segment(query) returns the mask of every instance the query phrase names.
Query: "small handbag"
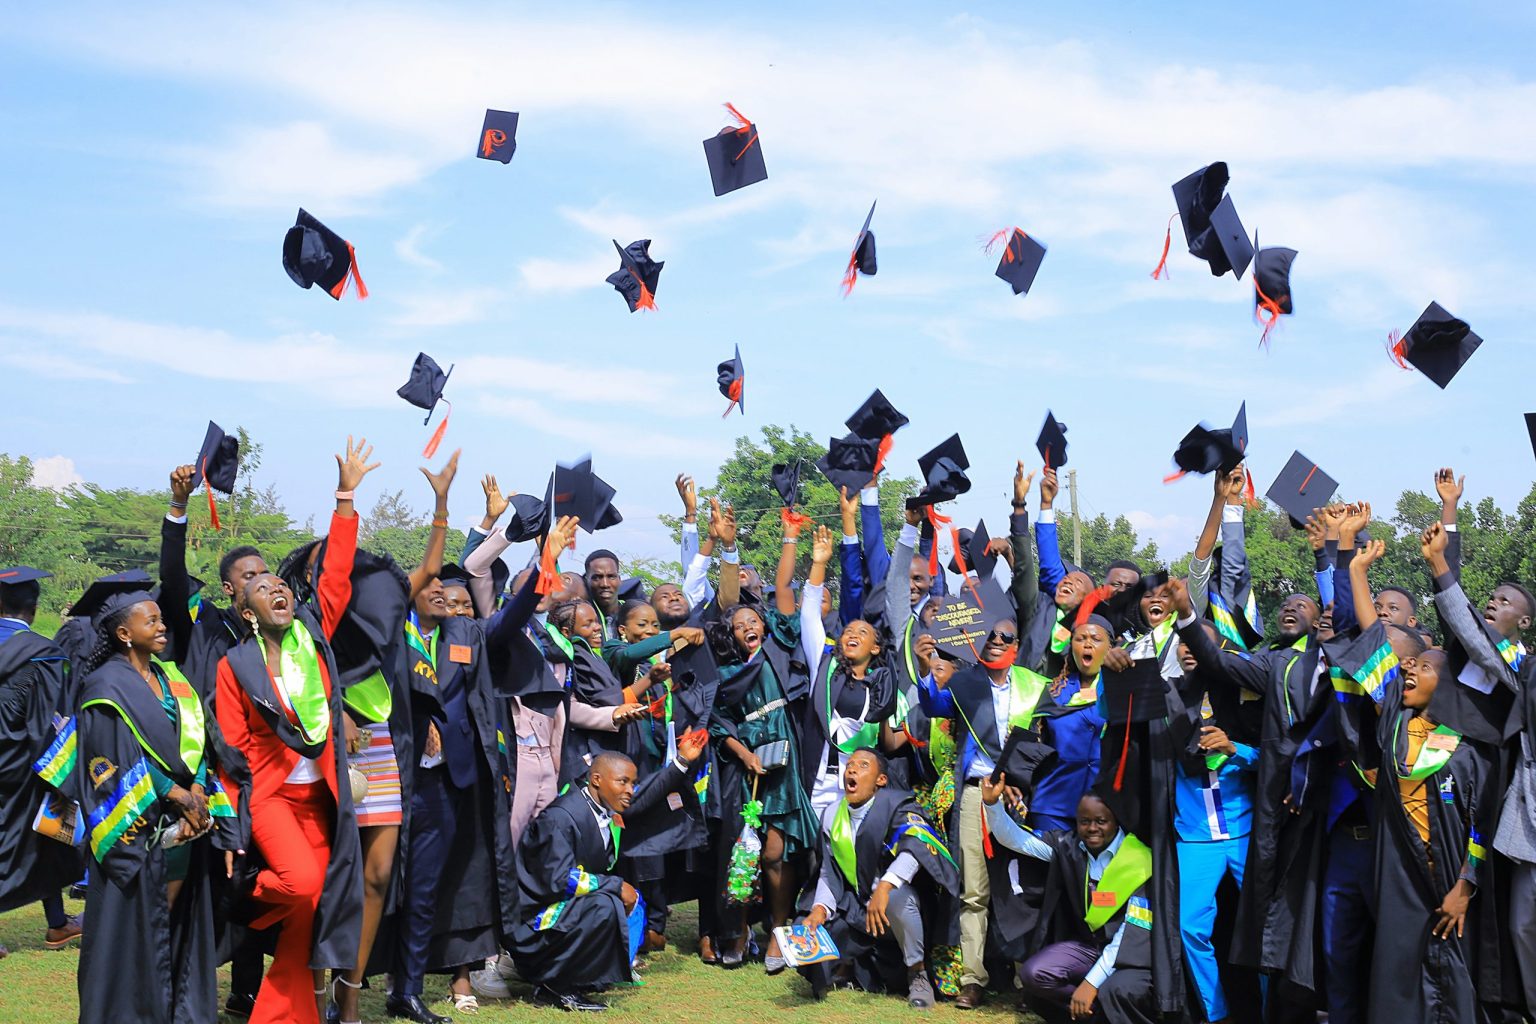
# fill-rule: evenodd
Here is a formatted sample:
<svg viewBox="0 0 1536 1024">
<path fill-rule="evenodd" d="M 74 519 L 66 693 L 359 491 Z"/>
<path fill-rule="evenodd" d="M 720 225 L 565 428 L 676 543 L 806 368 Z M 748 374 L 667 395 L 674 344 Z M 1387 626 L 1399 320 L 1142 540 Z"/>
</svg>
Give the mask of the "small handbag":
<svg viewBox="0 0 1536 1024">
<path fill-rule="evenodd" d="M 786 767 L 789 762 L 789 744 L 787 740 L 779 740 L 763 744 L 753 749 L 753 753 L 757 758 L 765 771 L 771 771 Z"/>
</svg>

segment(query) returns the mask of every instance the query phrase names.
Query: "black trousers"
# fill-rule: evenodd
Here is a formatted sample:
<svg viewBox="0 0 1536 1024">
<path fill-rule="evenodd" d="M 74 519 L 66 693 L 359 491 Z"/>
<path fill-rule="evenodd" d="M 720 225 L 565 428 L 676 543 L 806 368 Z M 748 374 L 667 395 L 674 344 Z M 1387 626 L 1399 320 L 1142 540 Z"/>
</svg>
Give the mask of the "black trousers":
<svg viewBox="0 0 1536 1024">
<path fill-rule="evenodd" d="M 427 958 L 440 898 L 439 886 L 453 841 L 460 791 L 452 784 L 447 767 L 440 766 L 417 771 L 412 797 L 409 835 L 397 953 L 397 974 L 394 980 L 394 992 L 400 995 L 420 995 L 423 990 Z"/>
</svg>

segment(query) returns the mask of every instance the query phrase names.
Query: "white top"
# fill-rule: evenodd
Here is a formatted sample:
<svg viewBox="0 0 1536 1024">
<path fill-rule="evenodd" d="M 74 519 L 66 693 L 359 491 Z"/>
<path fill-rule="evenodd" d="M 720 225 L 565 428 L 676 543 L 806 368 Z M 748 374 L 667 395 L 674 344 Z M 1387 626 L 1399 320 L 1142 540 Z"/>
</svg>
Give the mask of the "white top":
<svg viewBox="0 0 1536 1024">
<path fill-rule="evenodd" d="M 286 784 L 308 784 L 321 781 L 323 776 L 319 768 L 319 761 L 315 758 L 301 757 L 285 780 Z M 274 684 L 280 687 L 282 683 L 282 676 L 274 676 Z"/>
</svg>

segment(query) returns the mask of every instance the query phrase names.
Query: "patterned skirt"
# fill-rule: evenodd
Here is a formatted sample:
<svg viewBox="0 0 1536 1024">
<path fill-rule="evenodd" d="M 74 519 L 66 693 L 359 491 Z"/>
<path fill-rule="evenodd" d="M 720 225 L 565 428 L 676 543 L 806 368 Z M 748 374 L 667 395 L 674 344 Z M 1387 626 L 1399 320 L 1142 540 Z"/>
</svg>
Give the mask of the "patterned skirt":
<svg viewBox="0 0 1536 1024">
<path fill-rule="evenodd" d="M 362 723 L 359 727 L 370 734 L 369 744 L 360 752 L 349 756 L 349 765 L 367 777 L 369 785 L 367 796 L 354 806 L 359 827 L 400 825 L 403 821 L 400 772 L 388 723 Z"/>
</svg>

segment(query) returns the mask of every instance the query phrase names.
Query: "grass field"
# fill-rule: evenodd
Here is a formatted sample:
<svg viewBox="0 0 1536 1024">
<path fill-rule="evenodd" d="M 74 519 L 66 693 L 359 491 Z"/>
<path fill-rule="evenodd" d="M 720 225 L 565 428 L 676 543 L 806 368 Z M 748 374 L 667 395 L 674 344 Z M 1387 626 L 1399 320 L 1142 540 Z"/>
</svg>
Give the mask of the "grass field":
<svg viewBox="0 0 1536 1024">
<path fill-rule="evenodd" d="M 994 997 L 984 1008 L 966 1013 L 944 1003 L 926 1014 L 907 1009 L 904 999 L 843 991 L 831 993 L 823 1004 L 812 1003 L 807 985 L 791 973 L 767 978 L 757 963 L 732 972 L 700 964 L 695 955 L 696 920 L 691 904 L 678 908 L 668 932 L 673 944 L 665 951 L 648 957 L 642 986 L 618 988 L 604 996 L 612 1008 L 601 1019 L 619 1024 L 713 1024 L 795 1022 L 802 1024 L 813 1014 L 818 1024 L 868 1024 L 874 1018 L 888 1023 L 908 1017 L 974 1024 L 1039 1020 L 1016 1015 L 1013 998 Z M 0 943 L 12 952 L 0 962 L 0 1024 L 63 1024 L 77 1019 L 77 947 L 54 953 L 43 948 L 44 921 L 38 905 L 0 916 Z M 485 1000 L 478 1015 L 460 1015 L 456 1019 L 475 1022 L 548 1021 L 564 1018 L 557 1011 L 538 1009 L 525 1002 Z M 427 996 L 435 1011 L 452 1015 L 446 980 L 436 975 L 427 980 Z M 362 1008 L 364 1021 L 385 1022 L 382 991 L 365 991 Z M 227 992 L 227 969 L 221 972 L 221 999 Z M 69 903 L 70 913 L 80 913 L 81 904 Z"/>
</svg>

